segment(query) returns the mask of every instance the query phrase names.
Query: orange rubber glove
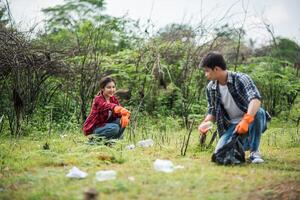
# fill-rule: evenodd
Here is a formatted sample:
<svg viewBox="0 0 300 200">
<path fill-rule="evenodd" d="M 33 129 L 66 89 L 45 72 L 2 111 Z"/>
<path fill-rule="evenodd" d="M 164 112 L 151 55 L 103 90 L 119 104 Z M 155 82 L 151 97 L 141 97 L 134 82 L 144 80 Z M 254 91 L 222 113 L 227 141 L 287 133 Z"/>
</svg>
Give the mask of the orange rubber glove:
<svg viewBox="0 0 300 200">
<path fill-rule="evenodd" d="M 130 116 L 130 112 L 126 109 L 121 106 L 115 106 L 114 109 L 114 113 L 119 114 L 123 115 L 121 116 L 126 116 L 126 115 Z"/>
<path fill-rule="evenodd" d="M 254 120 L 254 116 L 250 115 L 251 114 L 246 113 L 243 117 L 242 119 L 236 127 L 236 129 L 235 129 L 238 135 L 239 134 L 246 134 L 248 131 L 249 126 Z"/>
<path fill-rule="evenodd" d="M 130 120 L 129 121 L 129 116 L 125 115 L 124 114 L 121 118 L 120 123 L 122 128 L 124 128 L 128 125 Z"/>
</svg>

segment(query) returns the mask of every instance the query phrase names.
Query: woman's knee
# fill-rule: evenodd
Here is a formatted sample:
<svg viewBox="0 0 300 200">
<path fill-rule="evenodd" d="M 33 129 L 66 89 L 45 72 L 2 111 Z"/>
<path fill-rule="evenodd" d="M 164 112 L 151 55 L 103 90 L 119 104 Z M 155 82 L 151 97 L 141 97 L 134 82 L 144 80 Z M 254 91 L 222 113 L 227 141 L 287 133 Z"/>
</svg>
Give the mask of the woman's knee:
<svg viewBox="0 0 300 200">
<path fill-rule="evenodd" d="M 111 124 L 110 128 L 110 132 L 114 135 L 118 135 L 120 130 L 120 126 L 117 124 Z"/>
<path fill-rule="evenodd" d="M 112 138 L 119 134 L 120 128 L 118 124 L 110 123 L 108 124 L 107 124 L 103 127 L 95 129 L 94 133 L 95 135 L 100 137 L 111 138 Z"/>
</svg>

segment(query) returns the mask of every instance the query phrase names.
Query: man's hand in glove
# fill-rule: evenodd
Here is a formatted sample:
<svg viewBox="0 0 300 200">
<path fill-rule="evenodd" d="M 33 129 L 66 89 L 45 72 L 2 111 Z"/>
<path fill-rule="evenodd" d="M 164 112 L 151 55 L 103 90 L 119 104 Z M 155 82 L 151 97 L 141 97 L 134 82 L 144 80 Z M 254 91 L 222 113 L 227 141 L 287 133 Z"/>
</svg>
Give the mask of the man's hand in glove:
<svg viewBox="0 0 300 200">
<path fill-rule="evenodd" d="M 244 134 L 248 133 L 249 126 L 254 120 L 254 116 L 250 115 L 251 114 L 246 113 L 243 117 L 242 119 L 236 127 L 235 130 L 237 133 L 238 134 Z"/>
</svg>

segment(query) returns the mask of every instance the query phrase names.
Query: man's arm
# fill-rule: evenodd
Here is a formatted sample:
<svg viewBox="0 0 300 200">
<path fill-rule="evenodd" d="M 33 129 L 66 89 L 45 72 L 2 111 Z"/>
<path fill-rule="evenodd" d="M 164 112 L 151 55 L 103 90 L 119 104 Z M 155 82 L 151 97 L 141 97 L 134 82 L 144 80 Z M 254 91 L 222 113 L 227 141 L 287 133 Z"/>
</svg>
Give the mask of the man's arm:
<svg viewBox="0 0 300 200">
<path fill-rule="evenodd" d="M 251 116 L 255 116 L 261 105 L 261 101 L 258 99 L 252 99 L 249 104 L 248 107 L 247 114 L 250 114 Z"/>
<path fill-rule="evenodd" d="M 208 122 L 213 122 L 215 121 L 215 117 L 216 111 L 212 102 L 214 97 L 213 97 L 211 93 L 210 94 L 209 86 L 207 86 L 206 90 L 206 94 L 208 105 L 208 109 L 207 114 L 205 118 L 198 127 L 198 130 L 200 134 L 206 134 L 208 130 L 208 128 L 202 128 L 205 127 L 207 126 L 205 124 Z"/>
<path fill-rule="evenodd" d="M 248 128 L 250 124 L 254 121 L 255 116 L 260 107 L 261 103 L 259 99 L 252 99 L 249 104 L 248 107 L 247 113 L 244 115 L 242 119 L 236 127 L 235 130 L 238 134 L 246 134 L 248 132 Z"/>
<path fill-rule="evenodd" d="M 209 114 L 208 114 L 203 121 L 198 127 L 198 130 L 200 134 L 206 134 L 208 132 L 209 128 L 205 126 L 207 126 L 207 123 L 212 122 L 216 121 L 215 120 L 215 117 L 213 115 Z"/>
<path fill-rule="evenodd" d="M 215 121 L 215 117 L 213 115 L 209 114 L 205 117 L 204 122 L 208 122 L 209 121 L 214 122 Z"/>
</svg>

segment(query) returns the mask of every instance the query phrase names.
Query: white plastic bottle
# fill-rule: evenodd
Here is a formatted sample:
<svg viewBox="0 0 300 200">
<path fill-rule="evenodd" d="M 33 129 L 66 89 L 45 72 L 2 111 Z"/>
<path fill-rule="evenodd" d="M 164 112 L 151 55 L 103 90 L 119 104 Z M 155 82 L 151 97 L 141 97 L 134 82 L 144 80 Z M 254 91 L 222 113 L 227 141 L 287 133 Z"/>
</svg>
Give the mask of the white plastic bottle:
<svg viewBox="0 0 300 200">
<path fill-rule="evenodd" d="M 199 129 L 201 132 L 207 132 L 209 130 L 213 127 L 213 123 L 210 121 L 206 121 L 208 122 L 204 122 L 200 124 Z"/>
</svg>

